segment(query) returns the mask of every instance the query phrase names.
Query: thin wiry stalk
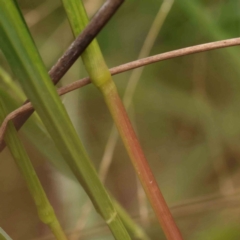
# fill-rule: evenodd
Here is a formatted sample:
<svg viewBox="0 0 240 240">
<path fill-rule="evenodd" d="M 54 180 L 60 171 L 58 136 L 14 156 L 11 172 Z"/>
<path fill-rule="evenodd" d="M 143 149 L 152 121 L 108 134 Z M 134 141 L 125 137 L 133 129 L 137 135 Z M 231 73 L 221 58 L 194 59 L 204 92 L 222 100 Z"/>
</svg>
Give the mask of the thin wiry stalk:
<svg viewBox="0 0 240 240">
<path fill-rule="evenodd" d="M 88 24 L 88 20 L 82 3 L 78 0 L 76 1 L 62 0 L 65 9 L 68 15 L 75 37 L 84 29 L 82 27 Z M 135 238 L 145 240 L 149 239 L 141 228 L 134 223 L 129 216 L 122 208 L 118 203 L 114 202 L 114 205 L 117 210 L 118 213 L 130 235 L 134 237 Z M 103 64 L 103 68 L 104 67 L 107 69 L 104 62 L 101 63 L 101 58 L 97 60 L 95 59 L 94 58 L 93 65 L 89 67 L 92 68 L 95 64 L 95 70 L 91 73 L 95 76 L 91 79 L 95 79 L 98 78 L 97 74 L 99 67 L 99 65 Z M 83 61 L 86 63 L 89 59 L 88 49 L 86 49 L 84 53 L 82 55 Z M 84 25 L 80 26 L 78 22 L 79 18 L 84 21 Z M 88 211 L 89 207 L 88 206 L 84 206 L 84 213 Z M 120 3 L 119 4 L 124 1 L 121 0 L 115 0 L 115 4 L 116 3 Z M 93 40 L 92 45 L 96 45 L 96 40 Z M 78 239 L 78 235 L 74 236 L 73 235 L 73 239 Z M 83 227 L 85 225 L 81 223 L 80 222 L 79 227 Z M 82 15 L 82 19 L 80 14 L 81 10 L 85 15 Z M 94 51 L 99 52 L 99 48 L 95 48 Z M 99 74 L 102 75 L 102 73 L 100 70 Z M 110 0 L 109 2 L 114 2 L 114 1 Z M 79 12 L 79 8 L 81 9 Z"/>
<path fill-rule="evenodd" d="M 240 45 L 240 38 L 232 38 L 234 39 L 220 40 L 222 41 L 213 42 L 197 45 L 190 47 L 180 49 L 152 56 L 120 65 L 116 67 L 109 69 L 111 75 L 115 75 L 137 68 L 158 62 L 174 58 L 188 55 L 217 49 L 230 47 Z M 33 110 L 31 103 L 27 103 L 20 107 L 8 115 L 5 120 L 1 127 L 0 131 L 0 151 L 4 150 L 4 145 L 1 141 L 2 141 L 7 122 L 10 120 L 16 120 L 16 124 L 19 121 L 15 118 L 19 117 L 24 113 Z M 74 90 L 85 86 L 91 83 L 90 77 L 86 77 L 77 81 L 76 81 L 58 89 L 58 94 L 63 95 Z"/>
<path fill-rule="evenodd" d="M 50 228 L 52 232 L 58 240 L 67 240 L 64 232 L 61 227 L 52 207 L 39 180 L 36 173 L 26 152 L 24 148 L 17 135 L 17 132 L 12 122 L 9 122 L 7 130 L 5 136 L 5 140 L 12 155 L 21 173 L 25 180 L 31 195 L 34 201 L 37 208 L 40 220 Z M 0 100 L 0 123 L 5 117 L 6 113 L 1 97 Z"/>
<path fill-rule="evenodd" d="M 145 58 L 148 56 L 152 48 L 160 30 L 173 4 L 174 0 L 165 0 L 162 4 L 153 23 L 145 40 L 141 50 L 139 54 L 138 59 Z M 99 175 L 103 181 L 106 177 L 106 176 L 113 154 L 116 144 L 118 136 L 115 126 L 113 126 L 110 133 L 110 136 L 107 141 L 99 171 Z M 133 71 L 130 77 L 123 97 L 123 101 L 124 105 L 127 110 L 130 106 L 136 87 L 139 81 L 142 74 L 144 67 L 138 68 Z"/>
<path fill-rule="evenodd" d="M 231 39 L 225 40 L 220 41 L 207 43 L 193 46 L 172 51 L 148 57 L 143 59 L 137 60 L 109 69 L 111 75 L 115 75 L 124 72 L 137 68 L 161 61 L 162 61 L 178 57 L 192 54 L 202 52 L 223 48 L 240 45 L 240 38 L 235 38 Z M 90 78 L 86 76 L 86 78 L 81 79 L 59 89 L 58 90 L 59 95 L 63 95 L 69 92 L 82 87 L 91 83 Z M 32 110 L 31 104 L 27 104 L 19 108 L 14 111 L 15 113 L 8 117 L 8 120 L 6 118 L 6 122 L 14 118 L 14 126 L 19 125 L 20 116 L 18 120 L 16 120 L 15 117 Z M 1 126 L 0 135 L 0 151 L 4 150 L 5 144 L 1 141 L 3 138 L 4 130 L 5 126 Z M 24 121 L 26 121 L 27 117 Z"/>
<path fill-rule="evenodd" d="M 13 97 L 17 100 L 26 98 L 25 97 L 25 96 L 21 90 L 14 82 L 5 70 L 0 66 L 0 75 L 1 83 L 1 87 L 4 87 L 4 90 L 7 92 L 12 93 L 13 91 L 14 95 Z"/>
<path fill-rule="evenodd" d="M 117 127 L 126 149 L 129 155 L 136 172 L 141 182 L 147 196 L 155 212 L 161 226 L 168 240 L 180 240 L 182 239 L 180 231 L 175 223 L 159 188 L 155 178 L 151 170 L 145 157 L 136 135 L 130 122 L 125 109 L 120 98 L 119 97 L 117 89 L 111 77 L 111 75 L 107 67 L 96 39 L 95 39 L 83 53 L 82 58 L 85 66 L 93 83 L 100 91 L 103 95 L 106 104 Z M 70 22 L 74 35 L 76 36 L 85 28 L 88 23 L 88 18 L 82 2 L 78 0 L 72 1 L 66 0 L 62 0 Z"/>
<path fill-rule="evenodd" d="M 152 56 L 120 65 L 116 67 L 109 69 L 111 75 L 115 75 L 137 68 L 158 62 L 174 58 L 207 51 L 234 46 L 240 45 L 240 38 L 232 38 L 234 39 L 223 40 L 215 42 L 208 43 L 197 45 L 190 47 L 180 49 Z M 33 108 L 31 103 L 26 103 L 8 115 L 5 120 L 1 127 L 0 132 L 0 152 L 4 149 L 2 141 L 6 126 L 7 122 L 21 116 L 24 113 L 32 110 Z M 77 89 L 85 86 L 91 83 L 90 77 L 86 77 L 77 81 L 76 81 L 58 89 L 58 94 L 63 95 L 67 93 Z"/>
</svg>

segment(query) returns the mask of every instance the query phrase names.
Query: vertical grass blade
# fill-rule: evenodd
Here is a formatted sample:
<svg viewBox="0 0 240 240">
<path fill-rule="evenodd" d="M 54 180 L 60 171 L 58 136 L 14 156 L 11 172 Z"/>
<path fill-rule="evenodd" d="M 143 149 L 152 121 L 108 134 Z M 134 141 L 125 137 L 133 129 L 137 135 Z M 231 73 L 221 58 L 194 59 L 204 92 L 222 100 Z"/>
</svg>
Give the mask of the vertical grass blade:
<svg viewBox="0 0 240 240">
<path fill-rule="evenodd" d="M 57 149 L 52 140 L 47 133 L 44 128 L 41 121 L 36 113 L 33 113 L 32 115 L 25 124 L 22 129 L 23 134 L 27 137 L 28 141 L 53 165 L 61 172 L 69 177 L 74 178 L 73 174 L 64 160 Z M 7 112 L 11 112 L 19 107 L 25 101 L 26 97 L 24 94 L 6 71 L 0 67 L 0 95 L 5 105 Z"/>
<path fill-rule="evenodd" d="M 14 0 L 0 0 L 0 46 L 9 63 L 19 80 L 27 96 L 30 100 L 60 152 L 67 163 L 78 180 L 80 182 L 91 199 L 96 209 L 100 214 L 108 225 L 116 239 L 130 239 L 130 238 L 119 217 L 113 205 L 111 200 L 99 179 L 93 166 L 75 130 L 51 80 L 41 59 L 34 43 L 13 1 Z"/>
<path fill-rule="evenodd" d="M 82 55 L 82 58 L 92 82 L 100 90 L 104 97 L 106 103 L 117 127 L 126 149 L 129 155 L 136 172 L 137 173 L 145 191 L 167 238 L 170 240 L 180 240 L 182 239 L 180 231 L 176 225 L 168 207 L 162 195 L 150 168 L 134 131 L 127 115 L 126 111 L 118 94 L 117 90 L 107 66 L 105 62 L 100 49 L 96 40 L 94 40 L 85 51 Z M 81 0 L 62 0 L 70 22 L 74 35 L 77 36 L 86 26 L 88 22 L 88 18 L 83 4 Z"/>
<path fill-rule="evenodd" d="M 58 82 L 69 69 L 72 65 L 78 58 L 84 50 L 93 39 L 104 26 L 112 16 L 121 4 L 122 4 L 123 0 L 117 0 L 113 1 L 109 1 L 101 7 L 95 15 L 92 20 L 84 30 L 75 40 L 69 47 L 55 65 L 50 69 L 49 74 L 54 84 L 57 84 Z M 29 110 L 31 111 L 26 112 L 18 118 L 13 120 L 13 122 L 17 130 L 19 130 L 29 117 L 30 117 L 34 110 Z M 19 8 L 16 0 L 13 0 L 22 20 L 26 27 L 28 27 L 24 20 L 23 16 Z M 0 152 L 5 148 L 4 142 L 0 142 Z"/>
<path fill-rule="evenodd" d="M 7 129 L 4 139 L 17 165 L 27 184 L 28 188 L 37 208 L 39 217 L 42 222 L 49 226 L 56 239 L 61 240 L 65 240 L 67 239 L 60 225 L 52 207 L 37 176 L 37 175 L 25 150 L 17 135 L 17 132 L 12 122 L 10 122 Z M 0 99 L 0 122 L 2 122 L 6 116 L 6 112 L 1 98 Z"/>
<path fill-rule="evenodd" d="M 54 144 L 49 137 L 46 132 L 42 129 L 42 125 L 39 123 L 38 118 L 33 118 L 34 116 L 38 116 L 33 114 L 31 118 L 26 122 L 22 129 L 23 133 L 27 138 L 34 146 L 44 156 L 60 171 L 66 176 L 76 180 L 64 160 L 55 147 Z M 19 90 L 10 78 L 10 77 L 4 70 L 0 68 L 0 77 L 3 81 L 0 82 L 4 84 L 3 91 L 0 87 L 0 95 L 7 109 L 7 112 L 10 112 L 15 109 L 19 106 L 18 102 L 24 102 L 25 97 L 20 94 Z M 121 205 L 116 202 L 112 196 L 111 197 L 113 200 L 114 206 L 123 222 L 123 223 L 130 235 L 134 239 L 145 240 L 149 240 L 149 238 L 141 227 L 134 222 L 126 211 L 123 209 Z M 92 209 L 91 201 L 88 201 L 84 208 Z M 76 239 L 79 239 L 78 234 L 81 235 L 81 229 L 76 228 Z M 16 98 L 16 103 L 10 96 L 14 95 Z M 4 92 L 8 90 L 9 94 L 6 92 Z"/>
</svg>

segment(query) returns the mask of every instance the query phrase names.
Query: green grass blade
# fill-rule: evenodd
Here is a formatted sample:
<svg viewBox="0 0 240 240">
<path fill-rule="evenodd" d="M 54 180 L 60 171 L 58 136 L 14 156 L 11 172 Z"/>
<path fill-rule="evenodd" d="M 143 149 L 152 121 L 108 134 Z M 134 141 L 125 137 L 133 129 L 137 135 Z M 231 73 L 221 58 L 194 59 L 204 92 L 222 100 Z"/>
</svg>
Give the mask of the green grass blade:
<svg viewBox="0 0 240 240">
<path fill-rule="evenodd" d="M 73 174 L 59 152 L 56 148 L 54 143 L 45 129 L 41 121 L 35 111 L 32 115 L 24 125 L 22 129 L 21 129 L 24 135 L 33 146 L 58 170 L 62 173 L 71 178 L 75 178 Z M 5 70 L 0 67 L 0 94 L 2 98 L 5 103 L 5 105 L 7 112 L 11 112 L 21 106 L 21 103 L 24 103 L 26 97 L 16 84 L 11 78 L 9 74 Z"/>
<path fill-rule="evenodd" d="M 38 118 L 34 118 L 34 114 L 33 114 L 24 125 L 21 131 L 26 138 L 29 142 L 31 144 L 35 147 L 37 151 L 43 155 L 56 169 L 65 175 L 73 179 L 74 178 L 75 179 L 73 174 L 72 172 L 57 149 L 54 143 L 47 132 L 45 130 L 42 124 L 38 120 Z M 0 95 L 4 101 L 7 112 L 11 112 L 12 111 L 20 106 L 19 102 L 12 98 L 11 94 L 8 94 L 7 92 L 0 88 Z"/>
<path fill-rule="evenodd" d="M 19 88 L 13 81 L 7 72 L 0 66 L 0 80 L 1 88 L 4 88 L 7 93 L 8 91 L 10 95 L 14 97 L 17 101 L 24 101 L 25 99 L 25 95 L 23 93 Z"/>
<path fill-rule="evenodd" d="M 62 157 L 59 153 L 54 144 L 47 133 L 42 129 L 42 125 L 37 121 L 38 119 L 33 118 L 34 114 L 25 124 L 22 129 L 24 136 L 26 136 L 30 143 L 33 144 L 36 149 L 60 171 L 65 175 L 76 180 L 74 176 Z M 114 206 L 123 222 L 124 225 L 130 234 L 134 239 L 145 240 L 149 240 L 149 238 L 142 228 L 135 223 L 128 214 L 119 203 L 115 200 L 114 202 Z M 16 85 L 13 84 L 11 79 L 9 75 L 3 70 L 4 73 L 8 79 L 10 83 L 5 88 L 9 90 L 9 94 L 5 91 L 0 88 L 0 95 L 4 102 L 8 113 L 12 111 L 20 106 L 12 97 L 12 95 L 16 95 L 15 89 Z M 25 99 L 17 98 L 18 102 L 24 102 Z M 17 87 L 16 89 L 18 92 L 19 90 Z"/>
<path fill-rule="evenodd" d="M 83 29 L 79 22 L 82 22 L 85 27 L 88 23 L 88 19 L 85 16 L 87 15 L 84 7 L 81 1 L 74 1 L 62 0 L 67 15 L 70 22 L 71 28 L 75 37 L 80 33 Z M 93 61 L 97 63 L 95 66 L 95 71 L 93 71 L 92 66 L 85 64 L 90 75 L 92 80 L 98 85 L 100 81 L 96 82 L 95 80 L 101 78 L 104 82 L 107 77 L 110 76 L 108 70 L 106 71 L 104 76 L 102 69 L 107 69 L 107 67 L 104 61 L 102 61 L 102 57 L 101 53 L 100 48 L 96 47 L 98 42 L 94 39 L 90 45 L 94 48 L 95 53 L 95 58 L 99 58 Z M 146 239 L 145 240 L 149 239 L 147 235 L 131 218 L 120 205 L 116 202 L 113 203 L 118 212 L 124 224 L 131 236 L 135 238 L 142 239 Z M 82 55 L 83 62 L 91 61 L 91 56 L 88 52 L 88 47 Z M 85 12 L 85 15 L 79 14 L 81 12 Z"/>
<path fill-rule="evenodd" d="M 105 189 L 101 183 L 91 162 L 76 132 L 49 76 L 26 26 L 23 21 L 15 5 L 12 0 L 6 1 L 0 0 L 0 43 L 2 50 L 6 57 L 12 69 L 18 78 L 23 88 L 25 93 L 32 103 L 34 107 L 48 131 L 58 149 L 78 180 L 80 182 L 91 199 L 96 209 L 101 215 L 110 228 L 116 239 L 130 239 L 128 234 L 123 225 Z"/>
<path fill-rule="evenodd" d="M 26 152 L 22 144 L 18 138 L 16 130 L 12 122 L 10 122 L 7 129 L 4 139 L 10 151 L 14 158 L 16 163 L 28 186 L 28 188 L 37 208 L 39 217 L 42 222 L 48 225 L 51 230 L 57 239 L 61 240 L 65 240 L 67 239 L 60 225 L 52 207 L 48 199 L 38 178 L 36 173 Z M 2 122 L 6 116 L 6 112 L 1 98 L 0 99 L 0 122 Z"/>
</svg>

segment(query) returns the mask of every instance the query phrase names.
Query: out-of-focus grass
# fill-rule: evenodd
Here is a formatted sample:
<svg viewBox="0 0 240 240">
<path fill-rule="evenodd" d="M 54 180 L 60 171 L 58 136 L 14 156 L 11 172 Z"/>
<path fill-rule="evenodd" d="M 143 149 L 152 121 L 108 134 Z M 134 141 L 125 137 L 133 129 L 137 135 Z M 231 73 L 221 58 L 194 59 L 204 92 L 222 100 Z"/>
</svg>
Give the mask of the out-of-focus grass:
<svg viewBox="0 0 240 240">
<path fill-rule="evenodd" d="M 220 192 L 219 181 L 227 173 L 235 188 L 239 187 L 240 128 L 239 99 L 240 82 L 238 47 L 236 47 L 169 60 L 146 67 L 137 89 L 133 102 L 137 132 L 147 156 L 167 200 L 170 205 L 192 198 Z M 151 53 L 154 54 L 191 45 L 239 36 L 240 28 L 239 1 L 235 0 L 228 1 L 176 0 L 174 5 Z M 146 35 L 162 1 L 158 0 L 140 1 L 128 0 L 97 38 L 109 67 L 136 59 Z M 112 123 L 100 93 L 90 85 L 63 97 L 63 101 L 79 133 L 84 137 L 83 141 L 96 167 L 98 167 Z M 227 209 L 208 210 L 194 215 L 187 212 L 176 219 L 185 239 L 239 239 L 240 231 L 236 226 L 239 221 L 239 208 L 236 204 L 233 210 Z M 63 24 L 65 17 L 61 6 L 30 29 L 48 67 L 59 57 L 72 39 L 68 25 Z M 119 141 L 114 156 L 114 160 L 105 184 L 132 215 L 138 212 L 136 189 L 136 179 L 123 147 Z M 64 177 L 54 173 L 54 183 L 59 189 L 54 201 L 59 208 L 58 214 L 66 220 L 65 228 L 71 230 L 81 213 L 80 201 L 85 202 L 86 195 Z M 35 215 L 26 207 L 15 217 L 16 202 L 12 201 L 4 205 L 4 211 L 0 209 L 0 224 L 9 234 L 16 230 L 19 220 Z M 10 171 L 11 161 L 6 151 L 1 156 L 0 167 L 8 173 L 6 178 L 1 177 L 0 193 L 13 199 L 19 196 L 26 200 L 25 190 L 21 192 L 17 184 L 10 193 L 7 189 L 11 181 L 15 183 L 17 177 Z M 80 66 L 78 61 L 60 83 L 65 84 L 87 75 Z M 21 7 L 26 13 L 41 4 L 40 0 L 20 0 Z M 162 239 L 155 218 L 151 225 L 145 227 L 154 239 Z M 120 92 L 123 93 L 129 73 L 124 73 L 114 78 Z M 89 230 L 102 221 L 92 213 L 88 219 L 86 227 Z M 29 150 L 34 153 L 38 165 L 42 164 L 35 148 L 30 141 L 25 141 Z M 10 221 L 17 220 L 15 229 L 6 226 L 6 216 L 12 216 Z M 219 159 L 225 163 L 225 167 L 216 170 L 214 164 L 218 166 Z M 1 57 L 1 66 L 8 70 L 5 60 Z M 101 239 L 89 234 L 85 239 Z M 198 80 L 203 89 L 199 89 Z M 27 225 L 25 231 L 31 231 Z M 38 235 L 32 232 L 30 237 Z M 87 0 L 89 5 L 94 0 Z M 107 239 L 107 232 L 102 239 Z M 24 202 L 18 208 L 24 207 Z M 21 239 L 27 239 L 25 234 Z M 60 30 L 54 35 L 59 26 Z M 55 184 L 58 180 L 62 184 Z M 58 0 L 46 0 L 54 2 Z"/>
</svg>

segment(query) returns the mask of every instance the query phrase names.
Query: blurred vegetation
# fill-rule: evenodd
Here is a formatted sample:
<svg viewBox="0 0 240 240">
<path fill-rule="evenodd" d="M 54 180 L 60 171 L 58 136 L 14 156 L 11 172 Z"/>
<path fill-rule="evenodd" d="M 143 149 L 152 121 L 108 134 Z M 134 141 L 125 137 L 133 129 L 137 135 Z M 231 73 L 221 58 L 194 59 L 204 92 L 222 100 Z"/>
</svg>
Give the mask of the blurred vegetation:
<svg viewBox="0 0 240 240">
<path fill-rule="evenodd" d="M 137 88 L 130 111 L 130 115 L 144 150 L 165 197 L 182 232 L 185 239 L 210 240 L 240 239 L 239 212 L 240 148 L 240 73 L 239 46 L 227 49 L 217 50 L 169 60 L 146 67 Z M 113 239 L 100 218 L 94 211 L 88 216 L 83 216 L 87 197 L 62 164 L 61 158 L 50 138 L 45 135 L 40 123 L 36 126 L 37 116 L 33 116 L 19 133 L 35 166 L 40 178 L 62 224 L 68 233 L 73 233 L 77 223 L 81 219 L 84 226 L 80 233 L 80 239 L 96 240 Z M 235 0 L 176 0 L 160 32 L 150 55 L 198 44 L 240 36 L 240 26 L 239 1 Z M 163 0 L 151 0 L 145 1 L 127 0 L 107 26 L 99 33 L 98 40 L 107 63 L 111 67 L 137 59 L 144 40 Z M 14 239 L 52 239 L 42 237 L 51 234 L 39 221 L 32 200 L 7 148 L 0 154 L 0 226 Z M 96 167 L 100 164 L 106 142 L 109 136 L 112 122 L 101 95 L 93 86 L 89 85 L 62 97 L 63 102 Z M 18 0 L 40 52 L 48 69 L 53 65 L 73 39 L 64 11 L 59 0 Z M 132 167 L 120 140 L 115 151 L 112 164 L 105 185 L 135 219 L 139 221 L 153 239 L 165 239 L 150 207 L 147 220 L 141 217 L 139 211 L 141 206 L 137 191 L 139 187 Z M 1 73 L 0 80 L 0 94 L 5 98 L 10 110 L 19 106 L 24 100 L 19 88 L 8 87 Z M 65 85 L 87 75 L 81 61 L 77 61 L 59 84 Z M 131 72 L 127 72 L 113 77 L 122 96 Z M 103 2 L 102 0 L 85 0 L 89 15 L 93 14 Z M 4 57 L 0 54 L 0 64 L 14 80 L 10 85 L 18 86 L 17 79 L 11 72 Z"/>
</svg>

